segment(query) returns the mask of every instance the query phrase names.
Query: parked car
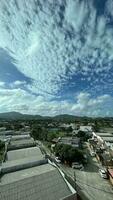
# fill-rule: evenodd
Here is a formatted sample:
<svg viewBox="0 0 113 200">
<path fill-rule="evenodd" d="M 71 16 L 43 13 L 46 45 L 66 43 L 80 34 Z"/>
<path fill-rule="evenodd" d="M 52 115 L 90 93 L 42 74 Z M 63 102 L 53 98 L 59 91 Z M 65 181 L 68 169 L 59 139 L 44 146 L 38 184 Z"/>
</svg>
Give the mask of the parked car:
<svg viewBox="0 0 113 200">
<path fill-rule="evenodd" d="M 97 154 L 93 151 L 90 151 L 90 155 L 93 157 Z"/>
<path fill-rule="evenodd" d="M 83 170 L 84 168 L 83 164 L 81 164 L 77 162 L 73 162 L 72 164 L 72 168 L 75 169 Z"/>
<path fill-rule="evenodd" d="M 104 169 L 99 169 L 99 173 L 102 178 L 107 179 L 108 177 L 107 171 Z"/>
<path fill-rule="evenodd" d="M 61 163 L 61 159 L 60 161 L 59 157 L 55 157 L 55 161 L 58 163 Z"/>
</svg>

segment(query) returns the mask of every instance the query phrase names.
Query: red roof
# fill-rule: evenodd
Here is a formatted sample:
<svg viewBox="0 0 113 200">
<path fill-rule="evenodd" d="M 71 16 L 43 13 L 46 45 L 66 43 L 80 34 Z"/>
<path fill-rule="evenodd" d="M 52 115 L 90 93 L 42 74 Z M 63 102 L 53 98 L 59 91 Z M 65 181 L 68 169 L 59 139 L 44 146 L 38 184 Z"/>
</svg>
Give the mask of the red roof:
<svg viewBox="0 0 113 200">
<path fill-rule="evenodd" d="M 113 169 L 108 169 L 108 171 L 112 178 L 113 178 Z"/>
</svg>

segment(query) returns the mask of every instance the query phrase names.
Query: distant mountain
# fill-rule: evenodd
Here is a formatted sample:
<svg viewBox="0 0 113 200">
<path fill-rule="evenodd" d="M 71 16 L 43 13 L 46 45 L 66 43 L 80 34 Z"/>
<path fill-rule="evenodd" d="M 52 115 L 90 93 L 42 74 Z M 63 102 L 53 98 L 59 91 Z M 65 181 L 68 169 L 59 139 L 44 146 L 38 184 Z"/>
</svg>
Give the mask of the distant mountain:
<svg viewBox="0 0 113 200">
<path fill-rule="evenodd" d="M 0 113 L 0 119 L 9 120 L 22 120 L 23 118 L 23 120 L 38 119 L 43 119 L 43 117 L 39 115 L 32 115 L 22 114 L 18 112 L 8 112 L 4 113 Z"/>
<path fill-rule="evenodd" d="M 1 119 L 6 120 L 49 120 L 47 119 L 55 121 L 60 121 L 64 122 L 62 121 L 68 121 L 66 122 L 71 121 L 79 120 L 84 117 L 79 117 L 72 115 L 64 114 L 51 117 L 47 116 L 33 115 L 24 114 L 17 112 L 7 112 L 5 113 L 0 113 L 0 119 L 3 120 Z"/>
<path fill-rule="evenodd" d="M 60 121 L 65 120 L 75 120 L 76 118 L 77 117 L 73 115 L 63 114 L 61 115 L 57 115 L 52 118 L 56 120 L 62 120 Z"/>
<path fill-rule="evenodd" d="M 34 115 L 23 114 L 18 112 L 8 112 L 4 113 L 0 113 L 0 120 L 47 120 L 60 121 L 64 122 L 63 121 L 67 122 L 66 121 L 68 122 L 69 120 L 70 122 L 77 121 L 82 121 L 93 120 L 93 118 L 88 117 L 84 116 L 83 117 L 66 114 L 57 115 L 52 117 L 48 116 Z M 109 118 L 111 117 L 106 118 L 108 117 L 104 118 L 105 117 L 101 118 L 101 117 L 99 118 L 95 118 L 95 119 L 102 120 L 102 119 L 110 121 L 108 120 L 111 120 L 112 122 L 113 118 L 113 117 Z"/>
<path fill-rule="evenodd" d="M 8 112 L 4 113 L 0 113 L 0 119 L 9 120 L 31 120 L 35 119 L 39 120 L 37 119 L 42 120 L 51 119 L 57 121 L 55 120 L 60 121 L 58 120 L 63 121 L 69 121 L 67 120 L 72 121 L 74 120 L 78 117 L 71 115 L 66 114 L 62 115 L 58 115 L 53 117 L 44 116 L 36 115 L 32 115 L 24 114 L 17 112 Z"/>
</svg>

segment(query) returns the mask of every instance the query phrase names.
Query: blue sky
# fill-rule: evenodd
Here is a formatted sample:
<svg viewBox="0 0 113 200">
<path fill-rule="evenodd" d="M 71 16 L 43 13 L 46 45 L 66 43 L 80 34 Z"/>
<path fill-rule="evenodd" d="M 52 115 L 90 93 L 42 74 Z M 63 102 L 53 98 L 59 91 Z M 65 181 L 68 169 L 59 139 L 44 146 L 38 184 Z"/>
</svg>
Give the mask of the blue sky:
<svg viewBox="0 0 113 200">
<path fill-rule="evenodd" d="M 0 5 L 0 112 L 17 111 L 25 113 L 45 115 L 70 114 L 82 116 L 113 116 L 113 11 L 113 0 L 56 0 L 24 0 L 18 1 L 20 0 L 1 0 Z"/>
</svg>

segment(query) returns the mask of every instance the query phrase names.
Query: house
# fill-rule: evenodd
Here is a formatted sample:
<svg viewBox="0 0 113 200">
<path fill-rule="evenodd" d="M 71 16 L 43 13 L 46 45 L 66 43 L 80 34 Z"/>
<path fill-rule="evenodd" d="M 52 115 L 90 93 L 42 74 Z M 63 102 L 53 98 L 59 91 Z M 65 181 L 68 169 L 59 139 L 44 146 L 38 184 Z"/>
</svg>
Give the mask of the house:
<svg viewBox="0 0 113 200">
<path fill-rule="evenodd" d="M 75 148 L 79 148 L 81 143 L 80 142 L 80 138 L 76 137 L 62 137 L 59 141 L 58 143 L 61 144 L 65 144 L 70 145 Z"/>
<path fill-rule="evenodd" d="M 91 134 L 93 130 L 92 126 L 80 126 L 80 129 L 79 130 L 84 132 L 89 133 Z"/>
</svg>

